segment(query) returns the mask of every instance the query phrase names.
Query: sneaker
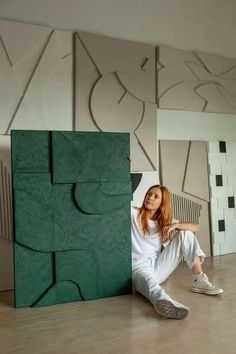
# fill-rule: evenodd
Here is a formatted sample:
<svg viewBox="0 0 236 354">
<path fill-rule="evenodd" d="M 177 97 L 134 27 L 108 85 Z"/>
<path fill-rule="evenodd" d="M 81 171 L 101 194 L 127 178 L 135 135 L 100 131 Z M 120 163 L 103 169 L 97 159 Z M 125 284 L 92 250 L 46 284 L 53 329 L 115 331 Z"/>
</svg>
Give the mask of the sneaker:
<svg viewBox="0 0 236 354">
<path fill-rule="evenodd" d="M 223 289 L 217 287 L 211 283 L 210 283 L 206 274 L 202 273 L 200 275 L 194 279 L 192 285 L 192 292 L 205 294 L 208 295 L 217 295 L 223 293 Z"/>
<path fill-rule="evenodd" d="M 183 319 L 188 315 L 189 309 L 185 306 L 171 299 L 172 300 L 168 300 L 162 299 L 160 300 L 156 300 L 154 304 L 154 307 L 157 312 L 162 316 L 165 318 L 182 319 Z"/>
</svg>

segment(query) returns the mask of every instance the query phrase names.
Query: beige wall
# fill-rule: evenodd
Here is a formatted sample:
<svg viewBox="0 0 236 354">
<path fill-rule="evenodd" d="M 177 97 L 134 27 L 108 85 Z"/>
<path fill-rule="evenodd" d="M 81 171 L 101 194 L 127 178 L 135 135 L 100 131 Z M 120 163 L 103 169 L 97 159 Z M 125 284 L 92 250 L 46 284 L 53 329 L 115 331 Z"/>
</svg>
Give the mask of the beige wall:
<svg viewBox="0 0 236 354">
<path fill-rule="evenodd" d="M 198 50 L 230 57 L 236 57 L 236 48 L 233 44 L 236 36 L 236 2 L 231 0 L 134 0 L 19 0 L 0 0 L 0 15 L 2 19 L 6 19 L 50 26 L 56 28 L 78 31 L 92 32 L 118 38 L 127 39 L 159 45 L 163 45 L 190 50 Z"/>
<path fill-rule="evenodd" d="M 158 139 L 163 140 L 200 140 L 207 141 L 211 140 L 228 141 L 236 141 L 236 114 L 220 114 L 216 113 L 194 112 L 181 111 L 158 109 L 157 112 L 157 125 Z"/>
</svg>

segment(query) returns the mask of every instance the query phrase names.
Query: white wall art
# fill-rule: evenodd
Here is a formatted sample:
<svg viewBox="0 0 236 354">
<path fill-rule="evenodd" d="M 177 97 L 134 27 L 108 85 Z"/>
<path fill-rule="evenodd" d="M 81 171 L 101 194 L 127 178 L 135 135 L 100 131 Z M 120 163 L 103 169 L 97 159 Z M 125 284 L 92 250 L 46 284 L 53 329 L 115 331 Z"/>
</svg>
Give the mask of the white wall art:
<svg viewBox="0 0 236 354">
<path fill-rule="evenodd" d="M 229 253 L 236 252 L 236 238 L 235 234 L 236 224 L 236 166 L 235 158 L 236 152 L 236 142 L 224 141 L 209 141 L 209 154 L 208 152 L 209 159 L 210 181 L 211 193 L 211 213 L 212 223 L 213 245 L 213 255 L 221 255 Z"/>
<path fill-rule="evenodd" d="M 211 112 L 231 114 L 236 114 L 236 59 L 195 51 L 189 51 L 160 46 L 157 66 L 158 70 L 158 92 L 159 108 L 205 112 Z"/>
<path fill-rule="evenodd" d="M 1 117 L 0 124 L 0 134 L 10 134 L 10 129 L 41 129 L 68 130 L 72 129 L 72 33 L 68 31 L 57 30 L 47 27 L 33 25 L 8 21 L 0 20 L 0 113 Z"/>
<path fill-rule="evenodd" d="M 0 291 L 4 290 L 13 289 L 13 229 L 12 206 L 12 197 L 11 174 L 11 168 L 10 145 L 10 137 L 6 135 L 0 135 Z"/>
<path fill-rule="evenodd" d="M 76 33 L 75 38 L 75 47 L 76 75 L 75 84 L 76 88 L 75 97 L 75 130 L 110 131 L 129 132 L 131 140 L 132 171 L 152 171 L 157 169 L 157 153 L 156 148 L 157 144 L 156 133 L 156 81 L 155 46 L 139 43 L 100 36 L 99 35 L 83 33 Z"/>
</svg>

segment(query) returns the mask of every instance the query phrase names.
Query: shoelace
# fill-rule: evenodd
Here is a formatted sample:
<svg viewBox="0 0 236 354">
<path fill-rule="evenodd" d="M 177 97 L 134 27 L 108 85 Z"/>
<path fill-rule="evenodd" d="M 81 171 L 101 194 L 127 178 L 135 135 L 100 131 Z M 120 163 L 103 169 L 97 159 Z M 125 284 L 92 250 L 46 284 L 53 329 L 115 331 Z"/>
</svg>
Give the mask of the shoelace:
<svg viewBox="0 0 236 354">
<path fill-rule="evenodd" d="M 203 276 L 201 280 L 204 285 L 208 288 L 217 289 L 217 286 L 214 285 L 209 281 L 207 276 L 205 276 L 207 275 Z"/>
</svg>

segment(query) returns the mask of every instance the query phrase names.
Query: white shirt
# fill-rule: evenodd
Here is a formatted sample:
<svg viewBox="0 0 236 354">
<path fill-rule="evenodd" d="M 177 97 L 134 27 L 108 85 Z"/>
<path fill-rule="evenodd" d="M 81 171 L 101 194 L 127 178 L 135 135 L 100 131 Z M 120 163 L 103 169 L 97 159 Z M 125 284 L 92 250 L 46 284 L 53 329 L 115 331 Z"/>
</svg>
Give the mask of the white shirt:
<svg viewBox="0 0 236 354">
<path fill-rule="evenodd" d="M 148 219 L 148 224 L 150 233 L 143 237 L 143 230 L 142 232 L 141 222 L 138 217 L 139 209 L 135 207 L 131 207 L 131 229 L 132 251 L 132 262 L 135 263 L 143 257 L 157 257 L 161 252 L 161 236 L 159 231 L 157 222 L 152 220 Z"/>
</svg>

